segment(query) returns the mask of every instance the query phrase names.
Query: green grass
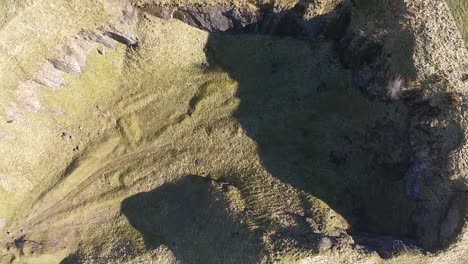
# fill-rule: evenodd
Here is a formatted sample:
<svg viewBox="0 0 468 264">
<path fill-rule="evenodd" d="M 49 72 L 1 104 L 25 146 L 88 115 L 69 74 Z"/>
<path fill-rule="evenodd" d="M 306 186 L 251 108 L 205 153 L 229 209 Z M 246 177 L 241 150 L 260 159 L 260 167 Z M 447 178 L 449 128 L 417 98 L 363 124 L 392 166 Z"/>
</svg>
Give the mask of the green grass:
<svg viewBox="0 0 468 264">
<path fill-rule="evenodd" d="M 13 17 L 17 14 L 17 12 L 27 4 L 31 2 L 32 1 L 26 0 L 21 0 L 13 1 L 5 0 L 0 2 L 0 13 L 2 14 L 0 17 L 0 29 Z"/>
<path fill-rule="evenodd" d="M 447 0 L 447 2 L 452 11 L 454 17 L 456 21 L 463 38 L 466 46 L 468 47 L 468 1 L 464 0 Z"/>
<path fill-rule="evenodd" d="M 175 20 L 165 21 L 152 17 L 142 17 L 138 30 L 140 45 L 135 51 L 120 46 L 103 57 L 93 50 L 80 77 L 66 76 L 67 85 L 58 91 L 41 91 L 41 99 L 47 109 L 63 108 L 63 116 L 52 116 L 45 113 L 27 116 L 27 127 L 7 127 L 20 138 L 13 144 L 1 143 L 0 175 L 2 179 L 0 217 L 13 217 L 17 222 L 9 226 L 14 232 L 23 228 L 32 241 L 56 236 L 69 246 L 66 252 L 61 251 L 57 259 L 78 249 L 89 256 L 111 251 L 116 241 L 128 239 L 134 247 L 128 254 L 148 254 L 146 245 L 157 252 L 172 249 L 167 258 L 178 257 L 188 262 L 198 257 L 205 263 L 219 263 L 223 256 L 232 260 L 258 261 L 260 253 L 271 254 L 258 232 L 268 233 L 284 226 L 277 214 L 287 212 L 309 217 L 321 224 L 319 231 L 333 236 L 348 225 L 338 214 L 348 215 L 355 202 L 374 214 L 366 218 L 369 231 L 397 234 L 407 232 L 405 222 L 412 204 L 405 204 L 401 184 L 393 179 L 395 168 L 405 162 L 403 134 L 407 110 L 403 104 L 367 100 L 353 85 L 351 73 L 340 65 L 332 42 L 311 43 L 305 40 L 265 36 L 223 36 L 200 31 Z M 24 45 L 25 53 L 18 52 L 19 67 L 9 60 L 4 63 L 13 70 L 0 76 L 7 92 L 0 99 L 6 101 L 14 97 L 17 80 L 32 73 L 37 62 L 51 54 L 56 43 L 84 28 L 107 22 L 98 1 L 84 1 L 82 6 L 76 5 L 70 14 L 79 14 L 86 19 L 75 26 L 71 15 L 52 20 L 69 2 L 58 1 L 57 8 L 35 13 L 26 8 L 17 32 L 0 41 L 7 44 L 24 39 L 28 32 L 20 30 L 20 25 L 42 21 L 51 22 L 49 35 L 34 35 Z M 225 193 L 219 183 L 185 181 L 187 175 L 198 175 L 230 183 L 237 188 Z M 242 251 L 244 240 L 253 246 L 243 252 L 230 252 L 219 246 L 230 240 L 237 251 Z M 120 210 L 123 200 L 145 207 L 137 211 Z M 292 251 L 283 262 L 295 261 L 303 256 Z M 13 33 L 16 25 L 4 26 L 2 33 Z M 34 10 L 42 10 L 52 3 L 45 0 Z M 207 56 L 204 50 L 207 45 L 214 50 L 214 57 Z M 172 206 L 160 211 L 160 200 Z M 146 203 L 138 204 L 138 197 L 149 196 Z M 74 139 L 61 139 L 62 131 Z M 77 146 L 81 147 L 79 153 L 71 150 Z M 205 211 L 193 210 L 194 204 Z M 218 248 L 202 255 L 209 248 Z M 204 160 L 200 166 L 194 160 Z M 33 254 L 31 262 L 38 261 Z M 198 184 L 199 190 L 190 187 Z"/>
<path fill-rule="evenodd" d="M 87 0 L 78 2 L 64 1 L 34 0 L 36 1 L 1 1 L 0 8 L 7 11 L 8 19 L 0 28 L 1 35 L 0 44 L 0 81 L 2 85 L 2 93 L 0 97 L 0 105 L 5 106 L 16 100 L 18 91 L 17 86 L 19 80 L 32 77 L 44 60 L 53 57 L 57 48 L 68 38 L 76 36 L 80 30 L 93 29 L 100 25 L 106 25 L 115 14 L 112 8 L 106 9 L 102 1 Z M 58 173 L 53 169 L 42 164 L 58 146 L 64 147 L 62 141 L 55 145 L 51 142 L 56 142 L 57 129 L 55 120 L 50 112 L 56 109 L 62 105 L 45 103 L 43 112 L 34 115 L 26 114 L 26 126 L 16 126 L 5 122 L 3 117 L 0 125 L 3 130 L 16 135 L 17 140 L 13 142 L 0 142 L 0 153 L 3 158 L 0 162 L 0 175 L 9 174 L 3 185 L 1 192 L 7 192 L 10 199 L 6 199 L 0 206 L 0 217 L 7 217 L 16 210 L 11 205 L 37 184 L 47 182 L 48 176 Z M 39 90 L 41 101 L 47 101 L 48 90 L 44 88 Z M 7 173 L 6 168 L 18 168 L 19 164 L 30 164 Z M 44 169 L 41 174 L 36 172 L 38 168 Z M 3 115 L 4 107 L 0 107 Z M 66 159 L 62 154 L 62 161 Z M 71 84 L 73 80 L 68 80 Z"/>
</svg>

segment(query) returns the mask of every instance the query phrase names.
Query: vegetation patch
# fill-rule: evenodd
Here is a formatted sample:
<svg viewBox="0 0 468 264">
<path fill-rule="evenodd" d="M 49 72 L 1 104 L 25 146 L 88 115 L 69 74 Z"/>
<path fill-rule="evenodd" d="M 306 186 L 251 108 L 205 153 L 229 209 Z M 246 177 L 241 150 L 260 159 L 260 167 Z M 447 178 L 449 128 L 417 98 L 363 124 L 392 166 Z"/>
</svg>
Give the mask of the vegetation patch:
<svg viewBox="0 0 468 264">
<path fill-rule="evenodd" d="M 468 48 L 468 2 L 463 0 L 447 0 L 447 2 L 450 8 L 457 23 L 459 29 L 461 33 L 465 44 Z"/>
</svg>

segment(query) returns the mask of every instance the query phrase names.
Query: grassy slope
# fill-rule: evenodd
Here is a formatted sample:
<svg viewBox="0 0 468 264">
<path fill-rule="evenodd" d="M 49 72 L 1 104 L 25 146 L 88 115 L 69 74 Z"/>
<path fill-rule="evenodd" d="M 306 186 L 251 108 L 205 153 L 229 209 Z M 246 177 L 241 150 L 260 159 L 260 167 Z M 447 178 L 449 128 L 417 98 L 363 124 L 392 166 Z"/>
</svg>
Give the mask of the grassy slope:
<svg viewBox="0 0 468 264">
<path fill-rule="evenodd" d="M 340 138 L 349 133 L 350 126 L 364 129 L 390 109 L 381 104 L 369 104 L 354 90 L 349 88 L 349 74 L 341 71 L 329 54 L 333 50 L 326 44 L 315 53 L 311 53 L 306 41 L 255 36 L 217 38 L 176 21 L 166 22 L 153 18 L 141 22 L 139 34 L 141 41 L 138 53 L 119 49 L 103 57 L 93 52 L 87 67 L 80 77 L 67 78 L 68 85 L 62 90 L 49 94 L 44 102 L 48 105 L 61 106 L 67 114 L 54 120 L 69 134 L 75 136 L 84 151 L 68 171 L 58 174 L 63 180 L 54 188 L 47 187 L 45 195 L 21 221 L 26 232 L 34 228 L 33 239 L 53 236 L 62 237 L 72 245 L 77 242 L 77 235 L 69 230 L 70 225 L 83 226 L 78 238 L 93 248 L 99 245 L 105 248 L 123 237 L 124 232 L 138 244 L 142 241 L 140 234 L 130 227 L 125 216 L 118 216 L 121 199 L 143 191 L 159 190 L 164 182 L 173 182 L 177 185 L 182 176 L 189 174 L 206 176 L 234 183 L 240 191 L 227 194 L 228 207 L 235 222 L 215 222 L 209 229 L 226 237 L 213 242 L 229 239 L 230 233 L 241 221 L 247 224 L 239 239 L 270 250 L 273 245 L 258 243 L 260 239 L 254 230 L 260 226 L 263 231 L 280 226 L 271 216 L 285 211 L 309 216 L 322 225 L 321 232 L 331 232 L 342 225 L 327 203 L 337 204 L 331 197 L 343 191 L 334 184 L 341 181 L 345 170 L 334 172 L 329 161 L 329 148 L 341 144 Z M 220 68 L 208 72 L 202 66 L 206 59 L 204 50 L 206 43 L 221 47 Z M 282 162 L 286 168 L 296 161 L 305 165 L 285 174 L 276 170 L 268 160 L 269 152 L 276 162 Z M 318 137 L 327 135 L 319 145 L 317 141 L 302 142 L 294 130 L 299 126 L 305 126 L 306 132 Z M 171 224 L 192 230 L 181 220 L 187 217 L 184 211 L 176 211 Z M 234 261 L 241 257 L 248 263 L 258 257 L 234 252 L 228 258 Z M 303 160 L 303 145 L 312 145 L 315 153 L 312 159 Z M 365 158 L 354 165 L 366 171 L 371 170 L 373 161 Z M 214 255 L 205 248 L 207 255 L 198 256 L 216 264 L 224 255 Z M 288 175 L 309 182 L 305 191 L 314 193 L 317 197 L 306 193 Z M 323 80 L 331 86 L 332 92 L 323 94 L 315 89 Z M 322 74 L 308 72 L 318 62 L 324 62 Z M 290 99 L 298 95 L 309 99 L 298 108 L 296 101 Z M 56 151 L 51 155 L 60 155 L 63 150 L 69 156 L 71 144 L 64 149 L 55 146 Z M 192 253 L 174 249 L 179 257 L 189 258 Z M 262 136 L 256 137 L 249 120 L 256 124 Z M 345 82 L 338 82 L 333 78 L 338 70 Z M 344 118 L 351 108 L 356 112 L 355 118 Z M 340 153 L 360 150 L 343 148 L 335 150 Z M 253 213 L 247 218 L 242 214 L 246 207 Z M 310 113 L 310 120 L 299 118 L 305 114 L 300 109 Z M 44 174 L 50 165 L 46 165 L 35 173 Z M 60 131 L 55 131 L 53 143 L 60 139 Z M 204 161 L 202 166 L 193 165 L 196 158 Z M 310 175 L 318 181 L 318 185 L 302 175 Z M 279 74 L 272 74 L 271 69 L 279 66 Z M 259 119 L 258 113 L 272 113 Z M 282 139 L 281 134 L 297 140 Z M 202 235 L 214 239 L 211 232 Z M 287 116 L 296 116 L 289 122 Z M 326 198 L 324 203 L 316 197 Z M 280 103 L 284 109 L 276 109 Z M 289 125 L 282 129 L 283 122 Z M 248 73 L 257 72 L 255 77 Z"/>
<path fill-rule="evenodd" d="M 0 28 L 4 26 L 10 19 L 16 15 L 18 14 L 16 13 L 27 4 L 28 4 L 33 1 L 26 0 L 10 1 L 5 0 L 7 1 L 4 1 L 0 2 L 0 13 L 2 14 L 0 18 Z"/>
<path fill-rule="evenodd" d="M 38 0 L 30 2 L 22 8 L 16 8 L 13 16 L 1 29 L 2 38 L 0 42 L 0 58 L 2 62 L 0 66 L 0 81 L 2 85 L 2 92 L 0 98 L 0 105 L 5 106 L 16 99 L 17 93 L 17 84 L 19 80 L 33 76 L 44 59 L 52 57 L 59 43 L 63 43 L 67 37 L 76 36 L 81 30 L 95 27 L 108 21 L 110 14 L 104 8 L 103 2 L 90 0 L 78 2 Z M 57 148 L 63 147 L 63 143 L 55 143 L 57 133 L 56 122 L 50 113 L 57 106 L 47 105 L 42 113 L 38 114 L 41 118 L 27 118 L 27 125 L 21 126 L 5 123 L 3 117 L 0 129 L 16 135 L 17 140 L 13 142 L 1 142 L 0 153 L 2 157 L 0 164 L 0 175 L 4 177 L 2 193 L 11 198 L 11 202 L 14 203 L 37 183 L 45 181 L 44 176 L 54 174 L 55 169 L 47 168 L 43 164 Z M 10 208 L 10 198 L 0 206 L 1 217 L 7 217 L 14 208 Z M 63 155 L 57 161 L 57 166 L 63 166 L 67 155 Z M 40 90 L 41 94 L 51 93 L 46 88 Z M 12 11 L 12 5 L 4 6 Z M 38 173 L 37 168 L 41 168 L 42 173 Z M 22 166 L 18 164 L 28 164 L 28 166 Z M 17 168 L 10 172 L 9 168 Z M 2 106 L 2 116 L 4 111 Z"/>
<path fill-rule="evenodd" d="M 462 0 L 447 0 L 447 2 L 452 11 L 456 21 L 464 39 L 465 43 L 465 44 L 468 48 L 468 1 Z"/>
<path fill-rule="evenodd" d="M 142 42 L 138 53 L 128 52 L 121 46 L 104 57 L 95 52 L 90 55 L 88 65 L 80 77 L 67 77 L 67 87 L 57 92 L 46 91 L 42 95 L 43 103 L 52 110 L 59 106 L 67 112 L 64 116 L 52 117 L 44 115 L 31 117 L 27 129 L 6 128 L 20 134 L 20 140 L 13 145 L 2 145 L 4 159 L 0 162 L 1 173 L 22 174 L 25 178 L 43 182 L 43 188 L 55 181 L 57 177 L 67 177 L 57 187 L 48 191 L 29 216 L 26 231 L 32 227 L 38 239 L 54 236 L 59 237 L 72 245 L 69 250 L 75 249 L 77 238 L 91 245 L 99 245 L 107 251 L 124 236 L 127 240 L 133 237 L 138 247 L 144 248 L 143 237 L 129 225 L 125 216 L 119 216 L 121 200 L 140 192 L 157 189 L 165 182 L 177 182 L 186 174 L 195 174 L 235 182 L 241 191 L 227 194 L 228 206 L 234 207 L 228 214 L 247 223 L 247 232 L 240 237 L 255 245 L 259 241 L 254 231 L 259 225 L 278 225 L 268 218 L 277 212 L 288 211 L 310 215 L 330 229 L 341 224 L 329 219 L 329 206 L 315 197 L 308 195 L 268 173 L 259 152 L 265 150 L 265 143 L 256 143 L 239 120 L 239 107 L 246 101 L 260 99 L 265 100 L 264 94 L 283 95 L 282 88 L 287 87 L 298 93 L 307 95 L 309 86 L 300 83 L 308 67 L 307 62 L 321 60 L 305 52 L 307 45 L 301 41 L 283 40 L 272 46 L 270 38 L 219 39 L 220 43 L 226 43 L 225 60 L 233 63 L 231 67 L 220 71 L 206 72 L 201 65 L 206 61 L 204 47 L 210 40 L 207 34 L 175 21 L 164 22 L 152 17 L 142 23 L 139 34 Z M 337 145 L 336 139 L 348 133 L 346 125 L 354 125 L 335 117 L 346 113 L 357 106 L 362 114 L 353 122 L 364 128 L 371 119 L 364 113 L 372 111 L 377 117 L 387 110 L 381 105 L 368 105 L 354 92 L 347 90 L 343 97 L 339 96 L 346 87 L 336 84 L 337 90 L 328 95 L 311 94 L 317 113 L 330 113 L 326 120 L 336 118 L 332 123 L 315 120 L 305 124 L 318 135 L 330 135 L 323 139 L 328 144 Z M 30 9 L 24 11 L 34 24 L 43 19 L 50 24 L 50 34 L 36 35 L 25 44 L 25 54 L 19 52 L 19 62 L 30 61 L 24 65 L 27 74 L 32 72 L 38 60 L 48 54 L 56 43 L 50 36 L 58 36 L 58 42 L 65 37 L 74 34 L 82 27 L 90 27 L 104 19 L 95 13 L 86 14 L 86 10 L 94 10 L 91 1 L 74 11 L 90 19 L 76 26 L 74 20 L 51 20 L 50 16 L 57 16 L 61 8 L 34 15 Z M 259 86 L 258 94 L 244 94 L 239 98 L 239 81 L 232 75 L 253 58 L 256 63 L 249 66 L 253 69 L 266 67 L 259 79 L 268 81 L 268 86 L 257 85 L 251 77 L 242 80 L 243 89 L 255 89 Z M 270 80 L 267 64 L 276 61 L 298 71 L 298 75 L 287 76 L 290 83 L 281 83 L 282 77 Z M 15 197 L 8 193 L 0 193 L 5 202 L 0 206 L 1 217 L 9 216 L 8 211 L 17 210 L 18 200 L 27 190 L 19 188 Z M 20 70 L 8 71 L 2 68 L 3 80 L 7 91 L 14 95 L 15 81 L 26 74 Z M 70 172 L 64 173 L 61 169 L 75 154 L 70 150 L 78 144 L 84 151 Z M 229 229 L 237 228 L 239 223 L 214 223 L 211 231 L 220 233 L 230 239 Z M 2 41 L 6 44 L 25 39 L 30 32 L 21 32 Z M 37 157 L 36 166 L 27 171 L 17 172 L 13 170 Z M 331 173 L 323 162 L 318 162 L 310 174 Z M 277 129 L 267 123 L 261 123 L 264 129 L 268 128 L 266 140 L 277 140 L 281 147 L 281 139 L 269 137 Z M 266 46 L 271 47 L 282 56 L 276 58 L 257 50 Z M 317 155 L 321 161 L 328 160 L 327 149 L 317 149 Z M 64 131 L 76 138 L 64 143 L 59 134 Z M 243 218 L 242 211 L 247 207 L 254 213 L 251 217 Z M 340 108 L 327 104 L 327 97 L 334 97 Z M 293 160 L 299 154 L 291 149 L 285 160 Z M 79 235 L 70 229 L 69 225 L 83 228 Z M 308 84 L 321 84 L 317 76 L 309 80 Z M 195 159 L 204 159 L 203 166 L 194 166 Z M 21 25 L 29 24 L 26 18 L 16 18 Z M 357 164 L 367 170 L 372 165 L 365 162 Z M 221 256 L 208 255 L 203 257 L 215 261 Z M 43 8 L 50 3 L 43 1 L 36 8 Z M 243 47 L 241 55 L 234 51 L 237 46 Z M 6 66 L 17 70 L 10 61 L 6 60 Z M 282 156 L 284 149 L 278 148 L 276 156 Z M 304 207 L 304 200 L 312 209 L 312 213 Z M 337 124 L 344 124 L 340 131 L 335 131 Z M 67 31 L 53 31 L 54 27 L 67 29 Z M 185 212 L 175 211 L 176 215 L 186 216 Z M 379 204 L 370 204 L 375 207 L 387 209 Z M 246 261 L 252 257 L 240 254 Z M 13 23 L 7 32 L 16 29 Z M 275 115 L 266 120 L 275 122 Z M 37 258 L 32 257 L 31 263 L 37 263 Z M 256 105 L 246 105 L 260 111 Z M 177 252 L 185 256 L 191 252 Z M 10 99 L 7 94 L 0 99 Z M 320 77 L 328 78 L 329 72 Z M 191 108 L 190 118 L 186 113 Z M 323 122 L 331 127 L 322 127 Z"/>
<path fill-rule="evenodd" d="M 308 87 L 320 84 L 320 78 L 330 79 L 338 94 L 348 86 L 337 83 L 332 77 L 339 68 L 332 67 L 338 62 L 327 59 L 330 48 L 325 44 L 323 52 L 311 54 L 305 41 L 264 37 L 221 38 L 217 40 L 207 34 L 176 21 L 165 22 L 152 18 L 143 22 L 140 29 L 141 44 L 138 53 L 130 51 L 123 54 L 121 48 L 103 57 L 95 53 L 90 54 L 89 63 L 80 77 L 68 77 L 66 87 L 59 91 L 44 93 L 44 105 L 63 108 L 67 113 L 52 120 L 62 128 L 53 132 L 50 141 L 39 139 L 55 145 L 50 159 L 60 156 L 70 157 L 73 144 L 79 144 L 84 151 L 65 173 L 59 171 L 58 176 L 64 179 L 54 188 L 45 188 L 47 192 L 22 221 L 26 222 L 25 231 L 34 228 L 34 235 L 38 238 L 54 235 L 77 241 L 65 226 L 87 224 L 80 237 L 94 245 L 107 239 L 96 237 L 91 234 L 115 232 L 115 226 L 105 224 L 117 221 L 126 232 L 131 232 L 123 217 L 115 219 L 122 199 L 135 193 L 156 188 L 166 181 L 175 181 L 187 174 L 197 174 L 236 183 L 241 192 L 229 194 L 227 199 L 242 212 L 247 206 L 254 214 L 245 220 L 249 229 L 279 225 L 270 217 L 277 212 L 291 211 L 301 215 L 306 214 L 322 225 L 322 232 L 328 232 L 341 225 L 330 217 L 334 214 L 326 203 L 289 185 L 267 171 L 262 163 L 257 143 L 246 132 L 248 124 L 239 122 L 245 109 L 256 105 L 244 104 L 242 112 L 238 109 L 243 100 L 250 102 L 262 99 L 270 109 L 280 101 L 268 101 L 268 89 L 274 98 L 289 97 L 296 93 L 302 96 L 313 96 L 316 92 Z M 263 68 L 259 76 L 241 77 L 243 88 L 257 90 L 252 94 L 239 94 L 239 83 L 222 70 L 206 71 L 202 65 L 206 61 L 204 46 L 213 41 L 226 44 L 222 59 L 233 63 L 234 72 L 229 73 L 235 76 L 237 71 Z M 361 126 L 368 122 L 367 107 L 373 108 L 373 112 L 382 113 L 382 106 L 367 105 L 356 92 L 346 91 L 346 101 L 355 100 L 363 115 L 356 123 Z M 342 120 L 338 119 L 328 127 L 321 127 L 318 119 L 307 126 L 318 134 L 329 134 Z M 311 78 L 306 69 L 322 59 L 328 66 L 323 74 Z M 319 112 L 331 112 L 331 118 L 348 111 L 348 107 L 333 109 L 325 102 L 315 109 Z M 285 76 L 277 74 L 270 81 L 272 63 L 296 69 Z M 260 122 L 266 140 L 283 141 L 267 135 L 275 135 L 275 128 Z M 312 174 L 329 174 L 328 168 L 315 159 Z M 34 171 L 35 175 L 43 175 L 61 165 L 57 163 L 45 165 Z M 60 131 L 75 136 L 73 142 L 61 143 Z M 312 100 L 317 103 L 338 95 L 334 93 Z M 194 159 L 204 159 L 204 166 L 194 166 Z M 287 160 L 299 158 L 300 154 L 293 151 Z M 330 144 L 342 134 L 331 133 Z M 214 232 L 219 232 L 227 226 L 213 226 Z M 272 54 L 266 48 L 271 42 L 275 43 Z M 328 152 L 323 152 L 319 159 L 328 160 Z M 37 129 L 39 136 L 51 132 Z M 55 179 L 49 175 L 43 186 Z M 287 110 L 296 103 L 288 101 Z M 275 122 L 275 114 L 267 118 Z M 94 224 L 99 224 L 101 229 L 97 231 Z M 235 53 L 240 46 L 242 53 Z M 280 145 L 275 152 L 286 146 Z M 257 80 L 262 84 L 257 88 Z M 253 256 L 242 256 L 247 259 Z M 240 214 L 234 210 L 232 214 Z"/>
</svg>

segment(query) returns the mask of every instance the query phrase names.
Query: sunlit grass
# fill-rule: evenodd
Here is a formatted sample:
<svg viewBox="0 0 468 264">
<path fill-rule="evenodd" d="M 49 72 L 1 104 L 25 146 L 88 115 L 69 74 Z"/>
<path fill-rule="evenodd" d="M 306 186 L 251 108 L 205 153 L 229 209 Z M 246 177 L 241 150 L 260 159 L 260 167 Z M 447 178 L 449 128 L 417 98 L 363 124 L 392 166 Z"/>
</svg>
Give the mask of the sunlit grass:
<svg viewBox="0 0 468 264">
<path fill-rule="evenodd" d="M 468 46 L 468 1 L 464 0 L 447 0 L 447 2 L 453 13 L 455 19 L 457 23 L 459 30 L 460 30 L 466 46 Z"/>
</svg>

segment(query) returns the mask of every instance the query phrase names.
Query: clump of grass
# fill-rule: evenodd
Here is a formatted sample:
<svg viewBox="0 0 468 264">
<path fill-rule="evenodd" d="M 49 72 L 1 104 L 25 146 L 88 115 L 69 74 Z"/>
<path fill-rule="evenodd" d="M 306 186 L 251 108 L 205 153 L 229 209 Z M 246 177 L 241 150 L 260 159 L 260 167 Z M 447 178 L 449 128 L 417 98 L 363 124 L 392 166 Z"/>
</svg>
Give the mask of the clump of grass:
<svg viewBox="0 0 468 264">
<path fill-rule="evenodd" d="M 404 80 L 402 76 L 401 75 L 397 75 L 392 79 L 391 79 L 387 85 L 386 90 L 387 90 L 387 94 L 390 98 L 394 100 L 398 100 L 399 99 L 404 88 Z"/>
</svg>

